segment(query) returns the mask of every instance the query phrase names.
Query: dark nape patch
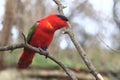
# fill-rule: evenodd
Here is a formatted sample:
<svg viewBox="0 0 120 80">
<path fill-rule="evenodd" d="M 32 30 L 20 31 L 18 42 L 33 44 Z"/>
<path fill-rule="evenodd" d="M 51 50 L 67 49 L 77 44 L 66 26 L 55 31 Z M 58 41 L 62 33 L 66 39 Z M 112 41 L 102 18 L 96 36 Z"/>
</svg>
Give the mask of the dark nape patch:
<svg viewBox="0 0 120 80">
<path fill-rule="evenodd" d="M 66 17 L 62 15 L 57 15 L 58 17 L 65 21 L 68 21 L 67 17 Z"/>
</svg>

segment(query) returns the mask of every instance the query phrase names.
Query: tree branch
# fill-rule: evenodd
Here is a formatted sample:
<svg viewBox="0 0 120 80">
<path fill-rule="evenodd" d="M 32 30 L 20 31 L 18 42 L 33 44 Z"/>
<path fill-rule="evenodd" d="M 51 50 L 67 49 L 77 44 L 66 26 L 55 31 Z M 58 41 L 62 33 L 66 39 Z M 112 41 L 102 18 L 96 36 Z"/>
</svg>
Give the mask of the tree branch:
<svg viewBox="0 0 120 80">
<path fill-rule="evenodd" d="M 76 48 L 79 54 L 88 68 L 92 74 L 96 79 L 97 80 L 104 80 L 100 73 L 97 72 L 96 69 L 88 58 L 87 59 L 86 53 L 81 46 L 78 41 L 74 33 L 70 24 L 69 22 L 69 31 L 68 29 L 67 33 L 70 37 Z M 61 15 L 64 15 L 63 10 L 63 6 L 60 1 L 61 0 L 53 0 L 57 5 L 58 6 L 58 10 Z"/>
<path fill-rule="evenodd" d="M 41 54 L 39 55 L 44 55 L 44 57 L 47 52 L 48 54 L 48 58 L 57 63 L 66 73 L 70 78 L 72 80 L 77 80 L 77 79 L 73 74 L 71 70 L 67 68 L 64 64 L 54 57 L 46 51 L 45 51 L 42 49 L 40 49 L 33 47 L 27 43 L 26 44 L 22 43 L 14 45 L 12 45 L 1 47 L 0 46 L 0 51 L 4 51 L 16 49 L 21 48 L 27 48 L 35 52 Z"/>
</svg>

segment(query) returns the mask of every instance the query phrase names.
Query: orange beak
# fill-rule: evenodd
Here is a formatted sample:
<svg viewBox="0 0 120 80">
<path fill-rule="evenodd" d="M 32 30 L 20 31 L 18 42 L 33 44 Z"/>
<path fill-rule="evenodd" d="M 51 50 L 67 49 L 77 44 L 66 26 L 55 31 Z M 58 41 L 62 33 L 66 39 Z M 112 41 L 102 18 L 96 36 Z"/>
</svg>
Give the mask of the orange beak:
<svg viewBox="0 0 120 80">
<path fill-rule="evenodd" d="M 69 26 L 68 24 L 70 23 L 66 22 L 66 26 L 65 26 L 67 30 Z"/>
</svg>

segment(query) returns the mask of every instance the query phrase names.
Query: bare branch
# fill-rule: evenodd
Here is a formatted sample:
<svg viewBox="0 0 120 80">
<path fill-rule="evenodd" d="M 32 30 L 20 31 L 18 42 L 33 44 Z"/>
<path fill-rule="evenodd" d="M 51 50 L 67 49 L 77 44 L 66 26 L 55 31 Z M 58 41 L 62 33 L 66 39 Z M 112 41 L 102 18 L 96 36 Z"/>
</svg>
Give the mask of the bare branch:
<svg viewBox="0 0 120 80">
<path fill-rule="evenodd" d="M 98 33 L 97 35 L 99 39 L 99 41 L 101 41 L 105 46 L 111 50 L 111 52 L 116 53 L 120 53 L 120 50 L 117 50 L 112 48 L 102 39 L 101 34 Z"/>
<path fill-rule="evenodd" d="M 22 42 L 21 44 L 13 45 L 8 46 L 0 47 L 0 51 L 4 51 L 11 50 L 19 48 L 23 48 L 24 46 L 24 44 Z"/>
<path fill-rule="evenodd" d="M 120 22 L 119 18 L 117 14 L 117 8 L 116 7 L 117 5 L 120 1 L 118 0 L 113 0 L 114 4 L 113 5 L 113 18 L 120 30 Z"/>
<path fill-rule="evenodd" d="M 61 4 L 60 0 L 52 0 L 57 4 L 58 8 L 58 12 L 63 15 L 64 15 L 63 10 L 64 6 Z"/>
<path fill-rule="evenodd" d="M 22 34 L 25 44 L 27 43 L 26 38 L 23 32 L 22 33 Z"/>
<path fill-rule="evenodd" d="M 39 49 L 35 47 L 33 47 L 30 45 L 26 43 L 27 44 L 23 43 L 20 43 L 22 44 L 11 45 L 3 47 L 0 47 L 0 51 L 4 51 L 16 49 L 21 48 L 27 48 L 35 52 L 41 54 L 39 55 L 44 55 L 44 57 L 47 52 L 48 54 L 48 58 L 57 63 L 66 73 L 70 78 L 72 80 L 77 80 L 77 79 L 73 74 L 71 70 L 67 68 L 64 64 L 57 59 L 51 55 L 46 51 L 42 50 L 44 49 Z"/>
<path fill-rule="evenodd" d="M 93 75 L 94 77 L 95 75 L 96 80 L 104 80 L 100 73 L 96 72 L 96 69 L 88 58 L 87 59 L 86 53 L 81 46 L 78 41 L 71 27 L 70 22 L 69 24 L 69 31 L 67 32 L 75 46 L 79 54 L 87 66 L 90 71 Z M 63 6 L 60 1 L 61 0 L 53 0 L 58 6 L 58 10 L 61 15 L 64 15 L 63 10 Z"/>
</svg>

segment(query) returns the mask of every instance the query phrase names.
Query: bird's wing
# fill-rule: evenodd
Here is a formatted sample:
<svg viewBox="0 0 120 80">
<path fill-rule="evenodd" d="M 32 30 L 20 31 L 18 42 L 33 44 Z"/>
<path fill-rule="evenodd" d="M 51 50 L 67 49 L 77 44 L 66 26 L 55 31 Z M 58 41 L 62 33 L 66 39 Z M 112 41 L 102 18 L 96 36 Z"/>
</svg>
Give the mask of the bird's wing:
<svg viewBox="0 0 120 80">
<path fill-rule="evenodd" d="M 27 34 L 27 39 L 26 39 L 29 44 L 30 39 L 31 41 L 32 36 L 34 33 L 39 23 L 37 21 L 30 29 L 28 35 Z"/>
</svg>

